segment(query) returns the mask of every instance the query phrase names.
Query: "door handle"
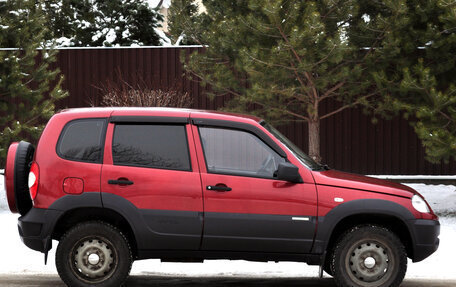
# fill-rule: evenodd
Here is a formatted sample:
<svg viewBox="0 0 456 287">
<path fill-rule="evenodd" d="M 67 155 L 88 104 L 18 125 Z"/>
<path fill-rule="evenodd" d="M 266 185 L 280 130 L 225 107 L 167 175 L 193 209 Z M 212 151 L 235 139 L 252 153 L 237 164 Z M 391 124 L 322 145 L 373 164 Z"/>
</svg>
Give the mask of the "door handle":
<svg viewBox="0 0 456 287">
<path fill-rule="evenodd" d="M 118 179 L 120 180 L 108 180 L 108 184 L 119 185 L 132 185 L 134 182 L 127 179 L 128 180 L 124 180 Z"/>
<path fill-rule="evenodd" d="M 207 188 L 205 189 L 214 191 L 219 192 L 227 192 L 232 190 L 232 188 L 228 187 L 225 185 L 219 185 L 211 186 L 213 185 L 209 185 L 205 187 Z"/>
</svg>

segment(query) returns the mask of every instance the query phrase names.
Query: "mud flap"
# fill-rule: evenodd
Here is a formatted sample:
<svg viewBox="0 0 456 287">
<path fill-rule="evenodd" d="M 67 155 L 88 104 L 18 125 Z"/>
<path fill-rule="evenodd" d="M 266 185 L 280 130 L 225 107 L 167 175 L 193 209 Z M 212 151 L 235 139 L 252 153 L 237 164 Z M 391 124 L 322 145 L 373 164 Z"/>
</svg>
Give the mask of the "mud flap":
<svg viewBox="0 0 456 287">
<path fill-rule="evenodd" d="M 325 251 L 322 256 L 321 259 L 319 266 L 319 277 L 320 279 L 323 278 L 324 267 L 326 258 L 326 251 Z"/>
<path fill-rule="evenodd" d="M 44 264 L 47 265 L 48 253 L 49 250 L 52 249 L 52 240 L 49 236 L 44 239 L 43 238 L 44 254 Z"/>
</svg>

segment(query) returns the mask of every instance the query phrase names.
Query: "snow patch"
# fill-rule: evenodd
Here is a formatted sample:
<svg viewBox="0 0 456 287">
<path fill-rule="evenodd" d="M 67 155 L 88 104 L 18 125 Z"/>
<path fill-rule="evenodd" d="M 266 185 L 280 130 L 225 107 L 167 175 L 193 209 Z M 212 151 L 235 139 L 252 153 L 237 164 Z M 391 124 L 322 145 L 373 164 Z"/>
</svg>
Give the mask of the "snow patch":
<svg viewBox="0 0 456 287">
<path fill-rule="evenodd" d="M 366 14 L 364 14 L 363 13 L 362 18 L 364 21 L 364 22 L 369 23 L 371 19 L 370 20 L 370 15 Z"/>
<path fill-rule="evenodd" d="M 63 37 L 59 37 L 61 38 L 57 38 L 55 41 L 58 46 L 71 46 L 73 42 L 73 39 L 71 38 Z"/>
<path fill-rule="evenodd" d="M 155 31 L 160 38 L 160 44 L 163 46 L 168 47 L 173 46 L 171 41 L 167 35 L 161 30 L 156 28 L 154 28 Z"/>
<path fill-rule="evenodd" d="M 161 7 L 157 7 L 159 4 L 161 0 L 147 0 L 148 3 L 150 7 L 155 8 L 159 8 L 163 7 L 164 8 L 169 8 L 171 5 L 171 0 L 163 0 Z"/>
<path fill-rule="evenodd" d="M 110 29 L 108 33 L 106 35 L 106 41 L 104 42 L 112 43 L 116 40 L 117 36 L 116 37 L 116 33 L 114 29 Z"/>
<path fill-rule="evenodd" d="M 124 38 L 128 38 L 131 34 L 129 30 L 130 29 L 127 29 L 122 32 L 122 37 Z M 120 26 L 119 29 L 120 31 Z"/>
<path fill-rule="evenodd" d="M 367 175 L 367 176 L 381 179 L 408 180 L 417 180 L 418 183 L 421 180 L 456 180 L 456 175 Z"/>
</svg>

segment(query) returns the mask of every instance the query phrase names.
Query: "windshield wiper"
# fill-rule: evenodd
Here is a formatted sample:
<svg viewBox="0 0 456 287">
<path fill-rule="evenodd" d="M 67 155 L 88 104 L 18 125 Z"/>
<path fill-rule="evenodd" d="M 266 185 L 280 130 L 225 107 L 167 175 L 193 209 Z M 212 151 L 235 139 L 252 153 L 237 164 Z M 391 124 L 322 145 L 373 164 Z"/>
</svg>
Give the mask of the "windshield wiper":
<svg viewBox="0 0 456 287">
<path fill-rule="evenodd" d="M 318 167 L 319 168 L 312 169 L 316 171 L 330 170 L 331 168 L 326 164 L 320 164 L 319 162 Z"/>
</svg>

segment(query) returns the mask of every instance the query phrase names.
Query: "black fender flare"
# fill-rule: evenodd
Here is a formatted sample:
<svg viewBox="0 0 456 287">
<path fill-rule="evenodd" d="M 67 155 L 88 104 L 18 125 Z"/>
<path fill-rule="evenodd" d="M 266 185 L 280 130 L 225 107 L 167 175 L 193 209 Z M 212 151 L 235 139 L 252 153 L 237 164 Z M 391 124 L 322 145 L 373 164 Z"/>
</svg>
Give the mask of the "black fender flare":
<svg viewBox="0 0 456 287">
<path fill-rule="evenodd" d="M 75 209 L 82 208 L 91 208 L 96 207 L 101 208 L 102 206 L 101 197 L 99 192 L 87 192 L 80 194 L 68 194 L 54 201 L 47 209 L 47 213 L 53 213 L 52 220 L 47 220 L 45 229 L 42 233 L 47 235 L 47 240 L 51 241 L 51 235 L 60 219 L 65 216 L 66 213 Z"/>
<path fill-rule="evenodd" d="M 117 213 L 125 219 L 134 233 L 133 235 L 136 241 L 138 249 L 141 249 L 145 244 L 145 239 L 140 231 L 143 228 L 140 226 L 147 226 L 137 207 L 135 206 L 129 201 L 120 196 L 109 193 L 97 192 L 86 192 L 80 195 L 65 195 L 54 202 L 48 209 L 57 210 L 61 212 L 59 218 L 55 219 L 52 226 L 49 226 L 50 233 L 54 230 L 55 226 L 60 218 L 70 211 L 80 208 L 102 208 L 111 210 Z"/>
<path fill-rule="evenodd" d="M 107 209 L 110 209 L 118 213 L 123 216 L 130 226 L 134 234 L 133 235 L 135 238 L 138 250 L 145 249 L 147 245 L 147 235 L 143 232 L 147 224 L 141 214 L 139 209 L 132 203 L 128 200 L 120 196 L 114 194 L 101 192 L 103 207 Z"/>
<path fill-rule="evenodd" d="M 85 192 L 81 194 L 68 194 L 58 199 L 51 204 L 48 208 L 49 209 L 57 210 L 66 212 L 76 208 L 99 207 L 103 207 L 102 205 L 101 196 L 99 192 Z"/>
<path fill-rule="evenodd" d="M 396 218 L 402 221 L 407 228 L 412 240 L 415 241 L 413 234 L 410 229 L 409 225 L 409 221 L 415 219 L 414 215 L 405 207 L 392 201 L 380 199 L 360 199 L 351 201 L 341 204 L 334 208 L 323 217 L 318 217 L 318 224 L 313 247 L 311 253 L 318 254 L 325 254 L 329 240 L 335 228 L 341 221 L 350 216 L 363 215 L 369 214 L 370 215 L 382 215 Z"/>
</svg>

